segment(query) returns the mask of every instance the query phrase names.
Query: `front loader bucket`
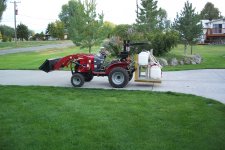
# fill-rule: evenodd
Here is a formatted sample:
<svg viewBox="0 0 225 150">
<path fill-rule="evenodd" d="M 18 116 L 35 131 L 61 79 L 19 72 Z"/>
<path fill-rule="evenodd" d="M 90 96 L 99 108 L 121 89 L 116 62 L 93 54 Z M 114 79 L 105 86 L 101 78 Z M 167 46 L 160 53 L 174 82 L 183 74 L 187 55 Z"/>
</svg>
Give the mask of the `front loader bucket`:
<svg viewBox="0 0 225 150">
<path fill-rule="evenodd" d="M 62 58 L 58 58 L 54 59 L 46 59 L 46 60 L 39 68 L 39 69 L 48 73 L 49 72 L 54 70 L 54 65 Z"/>
</svg>

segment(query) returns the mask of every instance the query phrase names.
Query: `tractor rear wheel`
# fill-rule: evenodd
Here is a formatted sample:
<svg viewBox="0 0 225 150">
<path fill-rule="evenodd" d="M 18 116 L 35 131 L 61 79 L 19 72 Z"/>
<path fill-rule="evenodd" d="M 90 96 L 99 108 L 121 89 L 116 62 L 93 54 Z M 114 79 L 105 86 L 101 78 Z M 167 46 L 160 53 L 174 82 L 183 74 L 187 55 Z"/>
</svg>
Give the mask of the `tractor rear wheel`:
<svg viewBox="0 0 225 150">
<path fill-rule="evenodd" d="M 112 68 L 111 72 L 110 72 L 108 77 L 110 85 L 115 88 L 122 88 L 126 86 L 128 84 L 129 80 L 129 75 L 126 69 L 119 67 L 117 67 L 113 69 Z"/>
<path fill-rule="evenodd" d="M 71 82 L 74 87 L 79 87 L 83 86 L 85 80 L 83 75 L 79 73 L 74 73 L 76 74 L 73 74 L 71 78 Z"/>
</svg>

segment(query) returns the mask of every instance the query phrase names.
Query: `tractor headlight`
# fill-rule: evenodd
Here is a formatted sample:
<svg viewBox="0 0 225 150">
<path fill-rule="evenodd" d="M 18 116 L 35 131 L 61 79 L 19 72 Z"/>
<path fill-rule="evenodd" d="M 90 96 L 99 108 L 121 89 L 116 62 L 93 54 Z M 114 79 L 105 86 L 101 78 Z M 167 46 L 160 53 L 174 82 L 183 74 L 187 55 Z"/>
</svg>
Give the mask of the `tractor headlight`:
<svg viewBox="0 0 225 150">
<path fill-rule="evenodd" d="M 88 64 L 87 63 L 87 68 L 90 69 L 90 65 Z"/>
</svg>

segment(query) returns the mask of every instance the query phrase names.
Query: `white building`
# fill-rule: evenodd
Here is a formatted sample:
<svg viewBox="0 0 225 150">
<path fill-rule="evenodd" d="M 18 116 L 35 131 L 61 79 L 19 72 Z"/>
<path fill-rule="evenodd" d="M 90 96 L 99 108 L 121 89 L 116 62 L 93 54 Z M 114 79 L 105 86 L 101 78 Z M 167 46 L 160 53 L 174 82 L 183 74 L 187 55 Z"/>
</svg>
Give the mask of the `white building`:
<svg viewBox="0 0 225 150">
<path fill-rule="evenodd" d="M 220 44 L 225 44 L 225 18 L 221 19 L 218 19 L 210 21 L 208 20 L 203 20 L 201 21 L 203 26 L 203 36 L 201 38 L 201 42 L 203 43 Z"/>
</svg>

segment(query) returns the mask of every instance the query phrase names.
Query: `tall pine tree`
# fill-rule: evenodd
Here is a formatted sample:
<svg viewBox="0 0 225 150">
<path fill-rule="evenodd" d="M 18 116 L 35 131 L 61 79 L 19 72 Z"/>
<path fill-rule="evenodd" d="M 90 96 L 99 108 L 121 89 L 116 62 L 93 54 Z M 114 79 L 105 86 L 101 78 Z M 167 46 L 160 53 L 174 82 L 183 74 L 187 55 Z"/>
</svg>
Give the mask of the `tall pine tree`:
<svg viewBox="0 0 225 150">
<path fill-rule="evenodd" d="M 164 23 L 167 17 L 167 14 L 165 10 L 160 8 L 158 9 L 157 5 L 158 1 L 156 0 L 141 0 L 141 5 L 142 6 L 138 7 L 137 13 L 137 17 L 136 21 L 139 28 L 139 31 L 146 33 L 152 32 L 156 30 L 162 30 L 162 27 L 164 27 Z"/>
<path fill-rule="evenodd" d="M 150 32 L 154 30 L 156 26 L 157 22 L 157 17 L 158 13 L 157 6 L 157 1 L 151 0 L 141 0 L 141 6 L 138 11 L 139 11 L 137 15 L 137 17 L 136 21 L 142 31 L 146 32 Z"/>
</svg>

